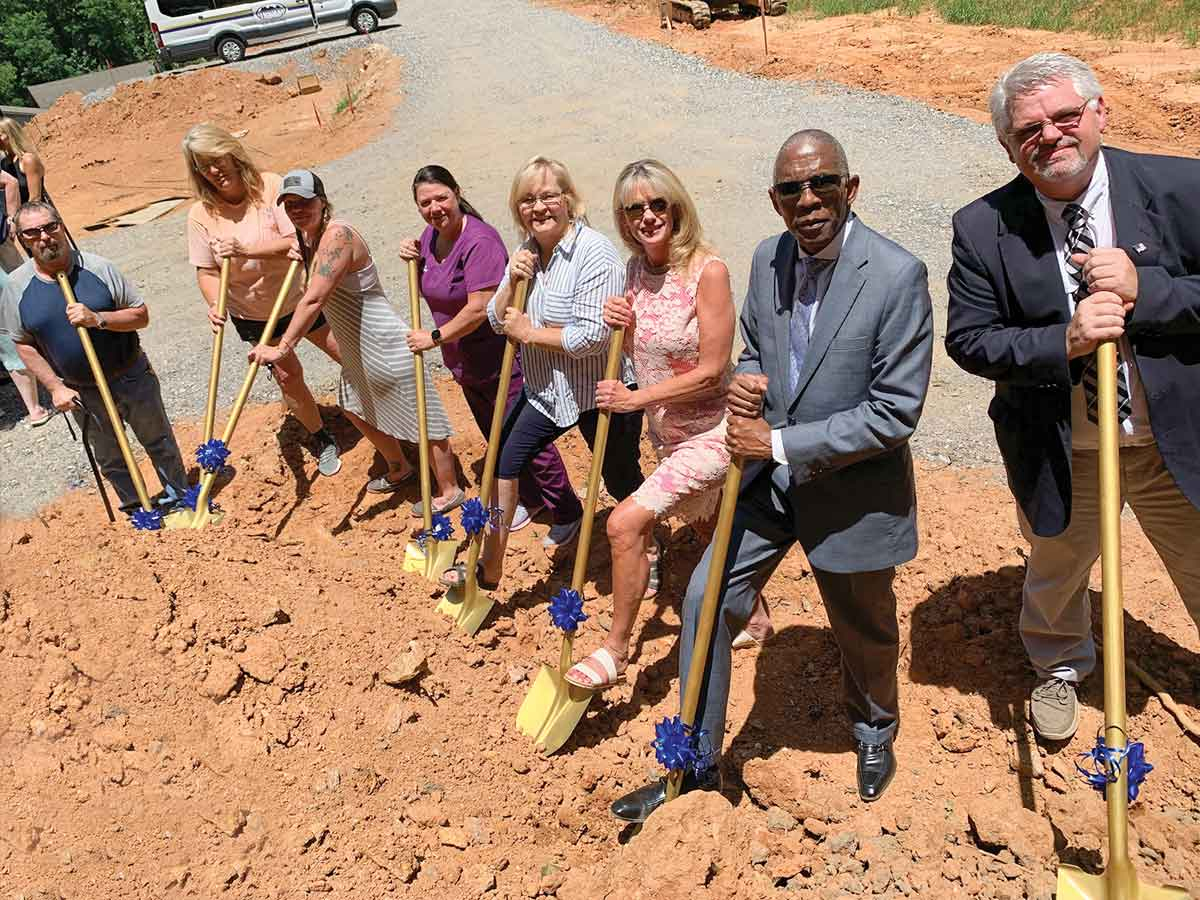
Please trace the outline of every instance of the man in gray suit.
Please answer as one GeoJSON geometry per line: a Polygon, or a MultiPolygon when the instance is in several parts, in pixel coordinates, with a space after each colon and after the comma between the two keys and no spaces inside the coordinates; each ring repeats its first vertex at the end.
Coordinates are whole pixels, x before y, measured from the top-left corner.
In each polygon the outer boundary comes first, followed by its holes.
{"type": "MultiPolygon", "coordinates": [[[[756,250],[740,321],[745,344],[728,397],[728,447],[747,462],[732,532],[718,618],[700,696],[698,725],[712,746],[705,765],[684,777],[683,790],[717,789],[730,676],[732,637],[751,614],[755,596],[796,541],[806,553],[842,655],[843,691],[858,748],[858,790],[864,801],[881,797],[896,770],[892,744],[898,721],[898,628],[892,584],[896,566],[914,558],[917,546],[915,485],[908,441],[918,423],[930,376],[933,333],[925,264],[850,214],[859,185],[836,138],[814,129],[791,135],[778,152],[769,196],[788,231],[763,241],[756,250]]],[[[711,555],[711,546],[690,579],[685,603],[680,668],[686,679],[694,644],[711,555]]],[[[629,793],[612,804],[614,816],[640,823],[665,799],[664,780],[629,793]]]]}

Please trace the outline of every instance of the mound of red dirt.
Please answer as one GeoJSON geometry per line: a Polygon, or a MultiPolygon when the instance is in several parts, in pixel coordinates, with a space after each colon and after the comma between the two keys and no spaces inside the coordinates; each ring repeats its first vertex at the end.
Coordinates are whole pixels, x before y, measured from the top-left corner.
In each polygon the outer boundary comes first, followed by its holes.
{"type": "MultiPolygon", "coordinates": [[[[1096,868],[1103,860],[1104,804],[1074,773],[1074,755],[1089,745],[1101,720],[1099,678],[1088,681],[1080,734],[1066,747],[1047,750],[1031,741],[1022,708],[1031,678],[1015,632],[1022,564],[1011,501],[993,471],[919,470],[923,551],[897,580],[902,623],[900,772],[886,797],[868,809],[853,794],[854,756],[839,704],[838,653],[802,555],[790,555],[766,591],[777,633],[761,651],[737,654],[724,795],[690,795],[658,813],[632,840],[607,814],[608,803],[658,771],[649,745],[655,722],[677,710],[675,640],[681,593],[702,548],[686,527],[673,529],[661,597],[643,605],[629,684],[594,701],[570,743],[544,759],[515,728],[515,714],[541,664],[556,661],[559,637],[546,614],[547,599],[569,579],[570,556],[551,561],[541,549],[542,523],[517,534],[497,607],[473,640],[435,611],[435,587],[400,568],[412,525],[408,495],[369,496],[361,488],[382,466],[346,422],[335,420],[346,464],[335,479],[319,478],[293,424],[272,407],[248,411],[232,446],[236,474],[218,495],[227,520],[202,531],[139,532],[106,523],[96,497],[76,491],[29,520],[1,522],[0,676],[5,698],[0,730],[0,880],[9,895],[29,898],[340,897],[764,898],[788,888],[802,896],[1051,897],[1058,860],[1096,868]]],[[[1156,765],[1133,812],[1133,849],[1143,879],[1200,888],[1200,748],[1144,689],[1130,681],[1131,729],[1156,765]]],[[[1129,648],[1198,719],[1200,640],[1134,522],[1126,525],[1129,648]]],[[[602,512],[586,590],[590,619],[582,626],[576,654],[593,649],[608,622],[610,575],[602,512]]],[[[481,464],[483,441],[469,425],[453,441],[468,472],[481,464]]],[[[577,485],[583,484],[587,451],[573,434],[560,442],[577,485]]],[[[454,422],[471,421],[456,387],[441,385],[454,422]]],[[[181,445],[195,447],[198,428],[181,427],[181,445]]]]}

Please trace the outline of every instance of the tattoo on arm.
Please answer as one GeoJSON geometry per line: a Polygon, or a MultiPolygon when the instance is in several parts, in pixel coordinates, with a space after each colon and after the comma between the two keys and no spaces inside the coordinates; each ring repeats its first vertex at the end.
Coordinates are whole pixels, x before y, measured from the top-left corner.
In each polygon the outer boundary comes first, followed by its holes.
{"type": "Polygon", "coordinates": [[[329,243],[321,248],[318,258],[317,274],[323,277],[330,278],[334,277],[336,266],[342,258],[352,253],[352,234],[349,228],[344,226],[338,226],[330,236],[329,243]]]}

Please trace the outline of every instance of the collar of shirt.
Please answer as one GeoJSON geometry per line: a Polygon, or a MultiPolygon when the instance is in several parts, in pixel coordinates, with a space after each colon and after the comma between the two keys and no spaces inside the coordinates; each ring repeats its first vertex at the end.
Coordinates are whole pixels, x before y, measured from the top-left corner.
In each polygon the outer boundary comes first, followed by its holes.
{"type": "Polygon", "coordinates": [[[1093,217],[1097,216],[1100,204],[1106,200],[1108,194],[1109,180],[1105,159],[1102,150],[1098,156],[1097,164],[1089,184],[1081,195],[1071,200],[1053,200],[1037,190],[1037,196],[1047,215],[1057,221],[1061,221],[1067,204],[1074,203],[1080,205],[1093,217]]]}
{"type": "MultiPolygon", "coordinates": [[[[551,255],[550,262],[552,263],[554,258],[559,255],[569,260],[572,256],[583,228],[583,221],[575,220],[570,223],[566,232],[556,245],[551,255]]],[[[541,267],[539,250],[535,240],[530,237],[528,245],[539,262],[539,268],[544,269],[549,267],[541,267]]]]}

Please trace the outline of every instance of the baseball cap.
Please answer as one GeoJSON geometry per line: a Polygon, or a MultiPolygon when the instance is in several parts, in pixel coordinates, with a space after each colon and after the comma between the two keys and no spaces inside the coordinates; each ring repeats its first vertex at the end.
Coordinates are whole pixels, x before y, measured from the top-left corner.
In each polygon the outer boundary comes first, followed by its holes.
{"type": "Polygon", "coordinates": [[[285,175],[278,195],[277,204],[281,204],[285,196],[292,195],[307,199],[312,199],[316,197],[325,197],[325,190],[321,179],[314,173],[308,170],[298,169],[290,171],[285,175]]]}

